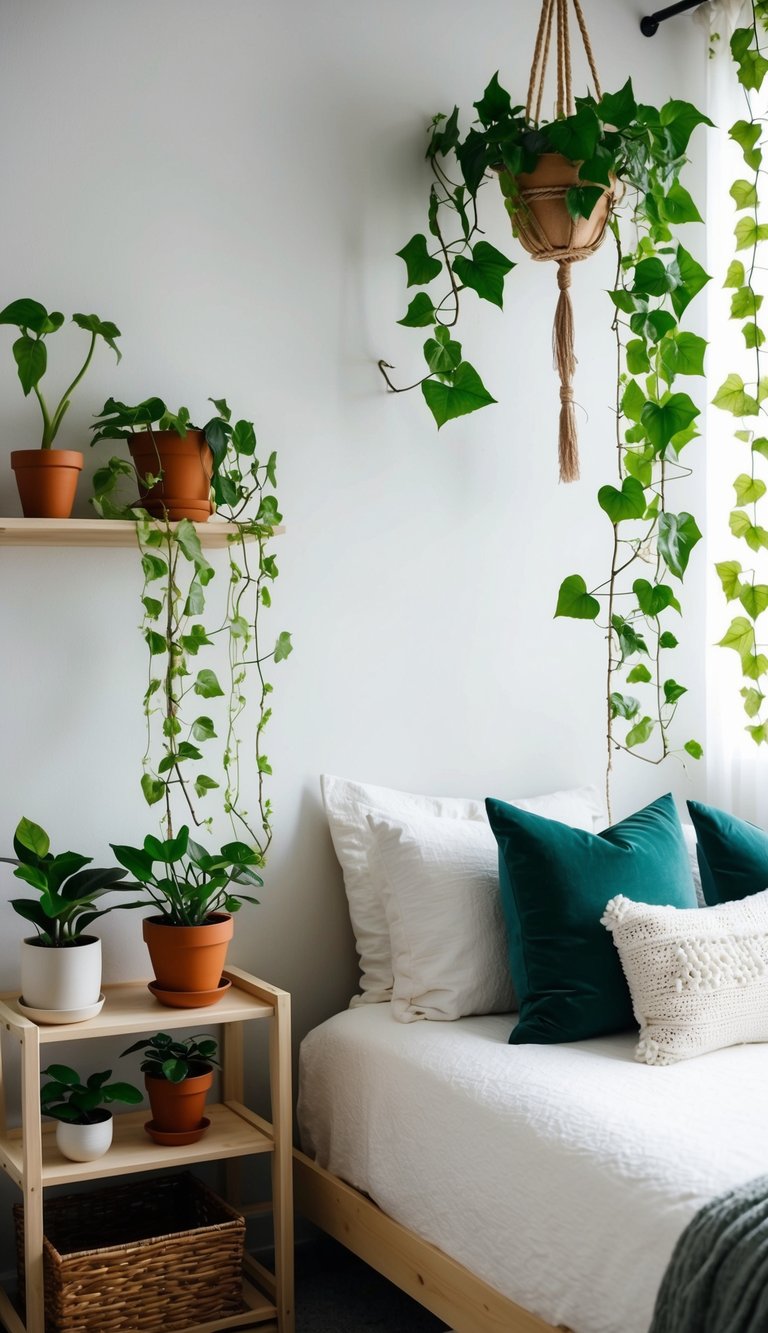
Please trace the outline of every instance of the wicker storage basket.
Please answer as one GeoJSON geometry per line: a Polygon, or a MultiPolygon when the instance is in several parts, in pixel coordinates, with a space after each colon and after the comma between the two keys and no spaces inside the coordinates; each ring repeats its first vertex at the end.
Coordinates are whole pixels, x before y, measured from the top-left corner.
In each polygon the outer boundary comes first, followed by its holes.
{"type": "MultiPolygon", "coordinates": [[[[245,1226],[244,1219],[189,1173],[46,1200],[44,1211],[45,1333],[167,1333],[243,1311],[241,1279],[245,1226]]],[[[20,1297],[24,1299],[24,1228],[23,1205],[14,1205],[20,1297]]]]}

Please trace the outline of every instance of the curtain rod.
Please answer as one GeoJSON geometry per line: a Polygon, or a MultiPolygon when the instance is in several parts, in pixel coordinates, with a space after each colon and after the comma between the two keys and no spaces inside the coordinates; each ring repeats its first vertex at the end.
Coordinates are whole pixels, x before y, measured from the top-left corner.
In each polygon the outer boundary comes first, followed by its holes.
{"type": "Polygon", "coordinates": [[[640,30],[645,37],[653,37],[658,30],[659,25],[668,19],[695,8],[700,4],[702,0],[678,0],[678,2],[647,16],[643,17],[640,22],[640,30]]]}

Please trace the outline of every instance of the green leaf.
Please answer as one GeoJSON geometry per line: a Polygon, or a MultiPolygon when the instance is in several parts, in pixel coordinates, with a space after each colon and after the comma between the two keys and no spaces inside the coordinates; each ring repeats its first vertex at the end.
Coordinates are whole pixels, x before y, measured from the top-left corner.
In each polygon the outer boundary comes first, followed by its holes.
{"type": "Polygon", "coordinates": [[[689,332],[677,332],[666,336],[662,341],[660,348],[660,358],[669,382],[677,375],[682,374],[700,376],[704,375],[704,357],[707,346],[706,339],[689,332]]]}
{"type": "Polygon", "coordinates": [[[493,76],[486,88],[481,99],[474,103],[479,118],[485,126],[511,115],[511,102],[510,95],[498,83],[498,71],[493,76]]]}
{"type": "Polygon", "coordinates": [[[655,455],[653,449],[645,448],[643,449],[628,449],[624,451],[623,461],[627,472],[638,480],[645,489],[651,484],[652,476],[652,465],[655,455]]]}
{"type": "Polygon", "coordinates": [[[290,633],[283,631],[278,636],[273,653],[274,659],[276,663],[286,659],[293,651],[293,647],[290,633]]]}
{"type": "Polygon", "coordinates": [[[669,631],[664,631],[659,638],[659,647],[663,649],[673,649],[678,646],[678,639],[669,631]]]}
{"type": "Polygon", "coordinates": [[[669,271],[658,257],[644,258],[636,266],[634,272],[633,292],[640,295],[663,296],[673,290],[678,281],[676,275],[669,271]]]}
{"type": "Polygon", "coordinates": [[[768,608],[768,585],[760,584],[744,584],[739,594],[739,600],[749,616],[754,620],[768,608]]]}
{"type": "Polygon", "coordinates": [[[745,383],[737,373],[730,373],[720,387],[712,400],[713,405],[730,412],[735,416],[745,416],[758,415],[759,407],[756,398],[746,393],[745,383]]]}
{"type": "Polygon", "coordinates": [[[36,386],[44,374],[47,366],[47,352],[45,344],[42,340],[33,338],[23,335],[13,343],[13,354],[17,364],[18,374],[25,397],[36,386]]]}
{"type": "Polygon", "coordinates": [[[671,99],[660,108],[660,122],[665,131],[674,155],[679,157],[686,152],[691,135],[697,126],[702,125],[712,126],[712,121],[690,103],[677,99],[671,99]]]}
{"type": "Polygon", "coordinates": [[[675,179],[669,187],[666,193],[659,198],[659,215],[661,220],[677,225],[689,222],[702,222],[703,219],[689,192],[675,179]]]}
{"type": "Polygon", "coordinates": [[[426,340],[423,349],[425,358],[431,372],[443,375],[451,375],[461,362],[462,347],[460,343],[451,339],[447,329],[437,326],[435,330],[435,337],[426,340]]]}
{"type": "Polygon", "coordinates": [[[218,782],[203,774],[199,774],[195,779],[194,788],[198,797],[203,797],[207,791],[217,788],[221,785],[218,782]]]}
{"type": "Polygon", "coordinates": [[[760,90],[768,68],[768,61],[757,49],[752,49],[745,52],[738,62],[738,80],[746,90],[760,90]]]}
{"type": "Polygon", "coordinates": [[[612,692],[609,697],[611,712],[612,717],[622,716],[628,720],[635,716],[638,712],[640,707],[640,703],[638,699],[632,696],[625,696],[618,692],[612,692]]]}
{"type": "Polygon", "coordinates": [[[701,266],[681,244],[677,250],[676,264],[681,280],[680,285],[671,292],[671,302],[678,320],[690,302],[711,278],[701,266]]]}
{"type": "Polygon", "coordinates": [[[677,703],[682,696],[687,692],[687,688],[676,682],[673,678],[663,681],[663,689],[666,703],[671,705],[677,703]]]}
{"type": "Polygon", "coordinates": [[[149,628],[144,631],[144,638],[149,647],[150,655],[160,655],[166,652],[168,646],[166,640],[165,635],[149,628]]]}
{"type": "Polygon", "coordinates": [[[212,719],[205,716],[200,716],[193,722],[191,732],[194,739],[198,741],[203,742],[216,737],[216,733],[212,719]]]}
{"type": "Polygon", "coordinates": [[[181,641],[184,651],[194,656],[198,653],[199,649],[204,646],[210,646],[213,642],[208,636],[203,626],[198,624],[191,626],[189,632],[181,637],[181,641]]]}
{"type": "Polygon", "coordinates": [[[435,310],[432,300],[425,292],[419,292],[410,303],[405,316],[397,322],[405,327],[421,327],[433,324],[435,317],[435,310]]]}
{"type": "Polygon", "coordinates": [[[506,275],[515,265],[494,247],[485,241],[480,241],[472,248],[472,260],[465,256],[458,256],[453,263],[453,271],[463,284],[477,292],[480,297],[502,308],[504,279],[506,275]]]}
{"type": "Polygon", "coordinates": [[[120,336],[120,331],[115,324],[110,321],[104,321],[94,314],[87,315],[80,313],[76,313],[71,317],[74,323],[84,330],[102,338],[115,353],[117,361],[121,361],[121,353],[116,344],[116,338],[120,336]]]}
{"type": "Polygon", "coordinates": [[[739,616],[734,618],[724,636],[719,642],[719,646],[731,648],[738,653],[742,661],[742,665],[752,657],[755,646],[755,632],[754,625],[744,617],[739,616]]]}
{"type": "Polygon", "coordinates": [[[768,742],[768,723],[765,722],[751,726],[747,726],[746,730],[752,737],[756,744],[768,742]]]}
{"type": "Polygon", "coordinates": [[[405,262],[407,270],[407,286],[427,284],[440,274],[442,267],[441,261],[429,255],[426,237],[422,234],[416,234],[411,239],[397,254],[405,262]]]}
{"type": "MultiPolygon", "coordinates": [[[[729,194],[733,199],[737,209],[754,208],[758,202],[756,187],[754,181],[742,179],[736,179],[730,187],[729,194]]],[[[728,285],[727,280],[724,285],[728,285]]]]}
{"type": "Polygon", "coordinates": [[[164,797],[166,788],[164,783],[159,779],[153,777],[147,773],[143,773],[141,780],[141,788],[146,801],[150,806],[159,802],[164,797]]]}
{"type": "MultiPolygon", "coordinates": [[[[622,662],[629,656],[639,652],[648,653],[647,645],[644,639],[627,619],[615,613],[611,618],[611,624],[618,637],[622,662]]],[[[632,682],[632,676],[628,677],[628,683],[632,682]]]]}
{"type": "Polygon", "coordinates": [[[30,329],[40,335],[44,332],[49,317],[45,307],[39,303],[29,298],[22,298],[12,302],[0,312],[0,324],[7,324],[14,325],[22,329],[30,329]]]}
{"type": "Polygon", "coordinates": [[[730,263],[723,286],[725,288],[741,288],[745,283],[746,277],[744,265],[741,261],[733,259],[730,263]]]}
{"type": "Polygon", "coordinates": [[[750,549],[755,552],[763,548],[768,549],[768,530],[759,525],[753,524],[747,514],[742,510],[735,510],[730,513],[729,522],[730,529],[735,537],[745,540],[750,549]]]}
{"type": "Polygon", "coordinates": [[[584,186],[571,187],[566,191],[565,200],[567,209],[570,216],[577,221],[582,218],[589,219],[598,203],[604,196],[606,190],[600,185],[582,185],[584,186]]]}
{"type": "Polygon", "coordinates": [[[199,671],[193,686],[194,693],[204,698],[220,697],[224,695],[224,691],[221,687],[215,674],[211,669],[206,668],[199,671]]]}
{"type": "Polygon", "coordinates": [[[633,584],[633,590],[644,615],[655,618],[670,606],[679,611],[680,607],[672,589],[667,585],[660,584],[652,585],[647,579],[636,579],[633,584]]]}
{"type": "Polygon", "coordinates": [[[739,597],[742,586],[741,582],[742,568],[740,562],[733,560],[719,562],[714,566],[720,579],[724,595],[729,602],[739,597]]]}
{"type": "Polygon", "coordinates": [[[768,223],[758,223],[753,216],[749,215],[739,219],[734,229],[737,250],[752,249],[755,245],[768,239],[768,223]]]}
{"type": "Polygon", "coordinates": [[[665,511],[660,515],[658,534],[658,550],[671,574],[682,580],[688,565],[692,550],[701,539],[702,535],[692,515],[686,512],[676,515],[665,511]]]}
{"type": "Polygon", "coordinates": [[[627,342],[625,350],[627,369],[632,376],[650,371],[650,365],[646,342],[641,339],[633,339],[627,342]]]}
{"type": "Polygon", "coordinates": [[[50,849],[50,841],[48,835],[39,825],[28,819],[23,817],[17,825],[14,836],[15,841],[24,849],[33,853],[36,857],[43,858],[47,856],[50,849]]]}
{"type": "Polygon", "coordinates": [[[686,752],[693,758],[697,760],[702,758],[704,753],[702,746],[698,741],[693,740],[689,740],[683,747],[686,752]]]}
{"type": "Polygon", "coordinates": [[[765,695],[760,691],[753,687],[745,687],[740,690],[740,694],[744,701],[744,709],[748,717],[754,717],[758,715],[765,700],[765,695]]]}
{"type": "Polygon", "coordinates": [[[629,78],[625,84],[617,93],[604,93],[597,107],[597,114],[602,124],[618,129],[624,129],[634,120],[637,113],[637,105],[634,97],[631,80],[629,78]]]}
{"type": "Polygon", "coordinates": [[[632,314],[635,310],[635,301],[631,293],[623,289],[609,290],[608,294],[616,308],[624,313],[632,314]]]}
{"type": "Polygon", "coordinates": [[[446,383],[427,379],[421,386],[424,398],[437,423],[438,429],[449,420],[462,416],[496,402],[486,389],[475,369],[467,362],[462,362],[453,374],[450,382],[446,383]]]}
{"type": "Polygon", "coordinates": [[[762,152],[756,145],[761,136],[761,127],[759,123],[745,120],[738,120],[731,128],[729,132],[730,137],[742,148],[744,159],[749,168],[755,172],[759,169],[762,159],[762,152]]]}
{"type": "Polygon", "coordinates": [[[597,599],[588,593],[585,581],[581,575],[575,574],[566,578],[560,586],[555,613],[555,617],[564,617],[595,620],[600,610],[600,605],[597,599]]]}
{"type": "Polygon", "coordinates": [[[628,419],[639,423],[641,418],[646,399],[637,381],[633,379],[629,381],[623,393],[621,401],[621,411],[628,419]]]}
{"type": "Polygon", "coordinates": [[[612,485],[604,485],[598,492],[598,504],[608,516],[612,523],[617,524],[622,521],[642,518],[646,508],[645,491],[637,479],[631,476],[623,479],[620,491],[612,485]]]}
{"type": "Polygon", "coordinates": [[[594,156],[600,134],[600,125],[592,107],[582,104],[574,115],[553,122],[547,126],[547,136],[553,149],[563,155],[571,162],[580,162],[590,159],[594,156]]]}
{"type": "Polygon", "coordinates": [[[626,741],[627,748],[632,748],[647,741],[650,737],[654,728],[654,722],[650,717],[645,716],[631,728],[627,734],[626,741]]]}
{"type": "Polygon", "coordinates": [[[652,679],[652,674],[646,665],[642,663],[637,663],[630,671],[627,676],[627,683],[649,683],[652,679]]]}
{"type": "Polygon", "coordinates": [[[751,444],[752,451],[759,454],[768,459],[768,438],[762,437],[754,439],[751,444]]]}
{"type": "Polygon", "coordinates": [[[244,457],[254,456],[257,442],[253,423],[245,420],[238,420],[233,428],[231,440],[233,447],[238,455],[244,457]]]}
{"type": "Polygon", "coordinates": [[[757,347],[761,347],[765,341],[766,336],[764,331],[755,321],[743,324],[742,331],[747,349],[753,349],[757,347]]]}
{"type": "Polygon", "coordinates": [[[676,393],[668,396],[662,403],[646,402],[641,415],[641,421],[654,448],[661,453],[676,435],[687,428],[700,413],[688,394],[676,393]]]}
{"type": "Polygon", "coordinates": [[[742,472],[733,483],[736,496],[737,504],[742,505],[757,502],[766,492],[766,484],[760,479],[742,472]]]}
{"type": "Polygon", "coordinates": [[[762,304],[764,298],[747,285],[737,290],[732,296],[730,313],[732,319],[754,319],[762,304]]]}

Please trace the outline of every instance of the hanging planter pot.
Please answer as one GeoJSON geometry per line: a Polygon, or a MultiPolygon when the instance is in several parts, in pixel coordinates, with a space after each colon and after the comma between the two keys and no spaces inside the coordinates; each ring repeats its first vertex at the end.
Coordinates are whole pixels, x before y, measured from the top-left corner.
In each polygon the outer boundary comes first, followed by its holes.
{"type": "Polygon", "coordinates": [[[212,513],[211,490],[213,467],[213,455],[202,430],[189,429],[184,437],[172,430],[148,430],[134,434],[129,441],[129,449],[139,477],[139,503],[154,517],[167,517],[174,521],[186,518],[198,522],[206,522],[212,513]],[[148,487],[142,485],[142,478],[160,475],[160,479],[148,487]]]}

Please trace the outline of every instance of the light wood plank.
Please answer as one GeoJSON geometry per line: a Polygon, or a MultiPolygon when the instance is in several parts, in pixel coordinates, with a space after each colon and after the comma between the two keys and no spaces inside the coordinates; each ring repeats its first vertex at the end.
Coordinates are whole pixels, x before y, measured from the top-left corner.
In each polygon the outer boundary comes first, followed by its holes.
{"type": "Polygon", "coordinates": [[[23,1172],[24,1244],[26,1290],[26,1310],[25,1314],[27,1333],[44,1333],[43,1194],[41,1162],[40,1065],[40,1048],[37,1029],[31,1024],[22,1034],[21,1068],[22,1080],[22,1133],[20,1166],[23,1172]]]}
{"type": "MultiPolygon", "coordinates": [[[[67,1160],[60,1154],[55,1141],[55,1126],[47,1124],[42,1135],[42,1184],[48,1186],[105,1178],[137,1172],[273,1151],[273,1141],[221,1103],[206,1106],[206,1115],[211,1121],[210,1127],[199,1141],[186,1146],[164,1147],[153,1143],[143,1128],[149,1114],[147,1109],[114,1115],[114,1142],[106,1155],[91,1162],[78,1163],[67,1160]]],[[[2,1145],[14,1171],[20,1176],[27,1164],[18,1130],[10,1130],[2,1145]]]]}
{"type": "Polygon", "coordinates": [[[105,1003],[99,1015],[83,1023],[69,1024],[34,1025],[18,1008],[18,996],[13,993],[0,994],[0,1021],[5,1017],[6,1025],[22,1032],[27,1025],[38,1031],[40,1044],[102,1037],[120,1036],[157,1030],[193,1029],[199,1032],[203,1026],[270,1018],[273,1012],[273,1004],[261,1001],[246,989],[234,984],[216,1005],[191,1009],[176,1009],[161,1005],[148,990],[146,981],[104,986],[105,1003]]]}
{"type": "MultiPolygon", "coordinates": [[[[221,1047],[222,1059],[222,1100],[229,1105],[234,1101],[242,1103],[244,1095],[244,1025],[240,1022],[227,1024],[223,1030],[221,1047]]],[[[226,1199],[235,1207],[240,1209],[243,1191],[242,1166],[240,1159],[229,1159],[225,1167],[226,1187],[226,1199]]]]}
{"type": "Polygon", "coordinates": [[[270,1032],[270,1082],[273,1132],[275,1149],[271,1164],[275,1261],[276,1297],[280,1333],[294,1333],[295,1323],[293,1304],[294,1280],[294,1251],[292,1145],[292,1068],[290,1024],[291,1020],[290,995],[274,989],[275,1012],[270,1032]]]}
{"type": "MultiPolygon", "coordinates": [[[[0,519],[0,546],[13,547],[63,547],[85,547],[89,546],[113,548],[136,547],[136,525],[129,521],[74,518],[66,519],[29,519],[13,517],[0,519]]],[[[224,548],[229,545],[229,536],[238,533],[235,525],[212,518],[206,523],[195,523],[195,527],[203,547],[209,549],[224,548]]],[[[280,535],[286,530],[281,525],[273,528],[273,535],[280,535]]]]}
{"type": "Polygon", "coordinates": [[[302,1153],[294,1150],[294,1172],[297,1208],[303,1215],[354,1253],[459,1333],[552,1333],[553,1327],[505,1297],[457,1262],[389,1217],[369,1199],[319,1166],[302,1153]]]}

